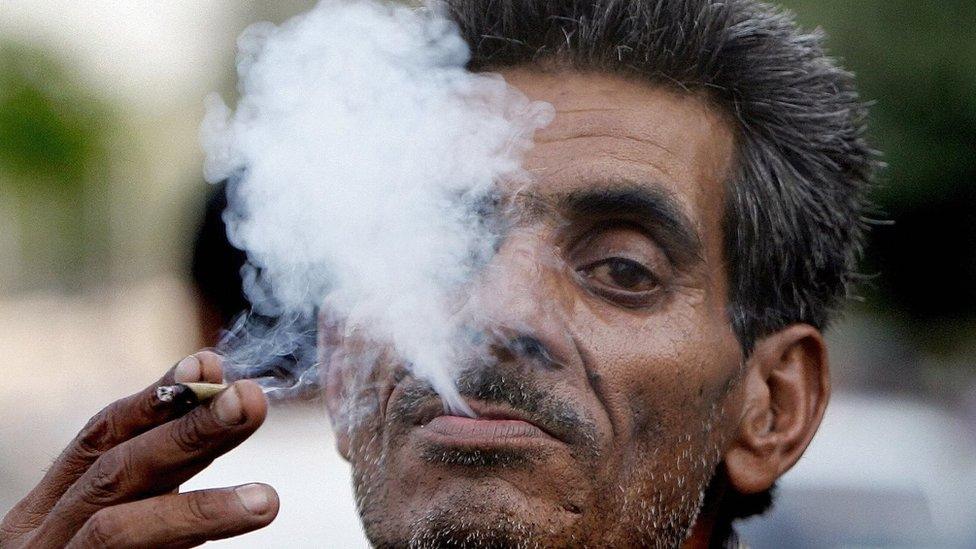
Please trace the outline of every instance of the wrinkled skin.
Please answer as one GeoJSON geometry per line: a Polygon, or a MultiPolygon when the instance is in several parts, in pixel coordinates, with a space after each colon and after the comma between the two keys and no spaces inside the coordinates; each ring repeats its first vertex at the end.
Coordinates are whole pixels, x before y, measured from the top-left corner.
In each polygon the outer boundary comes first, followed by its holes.
{"type": "MultiPolygon", "coordinates": [[[[476,347],[458,365],[480,367],[463,374],[457,388],[479,418],[450,416],[427,386],[410,376],[389,350],[351,337],[323,312],[319,329],[327,402],[336,425],[340,452],[352,462],[358,505],[370,540],[380,547],[678,546],[705,547],[722,541],[716,510],[726,493],[762,493],[799,459],[820,424],[830,390],[825,344],[817,328],[795,323],[760,338],[745,358],[729,326],[720,224],[734,145],[731,127],[704,99],[603,75],[521,70],[504,73],[507,79],[533,98],[552,102],[557,114],[525,161],[534,181],[506,184],[501,201],[506,237],[476,280],[460,294],[458,318],[470,317],[476,347]]],[[[58,457],[35,488],[0,520],[0,547],[189,547],[259,529],[275,519],[279,502],[272,487],[256,484],[179,493],[179,486],[251,435],[264,420],[268,402],[255,382],[238,381],[207,404],[187,408],[162,402],[155,389],[178,382],[222,380],[221,357],[202,351],[181,361],[156,383],[101,410],[58,457]]]]}
{"type": "Polygon", "coordinates": [[[223,377],[222,358],[212,352],[201,351],[184,359],[148,388],[116,401],[97,413],[52,463],[41,481],[0,520],[0,547],[41,549],[66,548],[195,547],[211,540],[229,538],[264,527],[277,517],[278,496],[271,486],[257,484],[179,492],[179,486],[210,465],[214,459],[232,450],[260,427],[267,411],[267,402],[259,386],[251,381],[237,381],[210,401],[198,405],[160,400],[156,389],[176,383],[197,382],[219,383],[223,377]]]}
{"type": "MultiPolygon", "coordinates": [[[[432,434],[424,425],[440,412],[438,400],[411,376],[384,373],[356,403],[371,402],[376,406],[340,437],[340,450],[352,462],[359,507],[369,538],[378,546],[434,546],[454,542],[474,546],[635,546],[676,546],[690,534],[707,487],[736,429],[743,409],[743,354],[727,319],[727,282],[721,228],[727,178],[734,158],[734,134],[728,121],[702,98],[608,75],[522,70],[504,71],[505,78],[531,98],[550,102],[557,109],[553,123],[536,134],[536,145],[524,161],[535,180],[506,189],[506,198],[516,213],[512,231],[471,290],[469,305],[489,318],[493,367],[463,379],[459,388],[468,401],[506,406],[550,435],[509,438],[488,434],[486,444],[432,434]],[[664,200],[674,211],[672,217],[649,215],[628,199],[637,191],[664,200]],[[614,207],[584,207],[570,199],[597,189],[614,198],[614,207]],[[685,233],[673,227],[674,218],[686,220],[685,233]]],[[[339,417],[351,391],[332,388],[330,406],[339,417]]]]}

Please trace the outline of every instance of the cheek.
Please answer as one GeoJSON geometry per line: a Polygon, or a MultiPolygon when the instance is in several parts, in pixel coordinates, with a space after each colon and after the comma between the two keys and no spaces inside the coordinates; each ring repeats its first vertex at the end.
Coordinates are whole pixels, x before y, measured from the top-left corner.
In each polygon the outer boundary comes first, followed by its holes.
{"type": "Polygon", "coordinates": [[[326,406],[333,429],[338,435],[357,435],[350,438],[354,441],[371,440],[383,432],[383,421],[389,397],[395,385],[406,374],[391,349],[354,336],[342,336],[331,339],[328,353],[320,353],[319,371],[326,406]]]}
{"type": "Polygon", "coordinates": [[[619,444],[625,446],[630,438],[644,439],[655,438],[690,428],[689,422],[700,423],[703,413],[718,401],[735,372],[737,361],[737,344],[725,322],[717,322],[706,314],[706,307],[694,307],[690,301],[674,300],[669,308],[658,313],[641,315],[615,311],[612,320],[592,315],[578,316],[580,326],[585,326],[577,336],[587,350],[590,366],[601,380],[598,390],[610,416],[619,444]]]}

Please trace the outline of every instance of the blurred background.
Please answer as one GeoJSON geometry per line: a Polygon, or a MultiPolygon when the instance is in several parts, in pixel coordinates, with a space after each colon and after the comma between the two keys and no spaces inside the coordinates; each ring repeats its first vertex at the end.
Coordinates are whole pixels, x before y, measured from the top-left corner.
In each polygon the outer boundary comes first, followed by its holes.
{"type": "MultiPolygon", "coordinates": [[[[229,0],[152,2],[141,0],[1,0],[0,5],[0,374],[0,515],[38,481],[44,468],[91,414],[113,398],[148,384],[180,357],[209,343],[236,291],[223,281],[192,278],[193,247],[211,190],[202,181],[197,131],[205,94],[215,90],[234,100],[234,39],[246,25],[262,19],[279,22],[313,4],[308,0],[229,0]]],[[[976,337],[976,6],[969,0],[792,0],[780,3],[796,11],[803,25],[825,29],[832,53],[858,75],[863,96],[873,102],[871,138],[889,163],[874,197],[879,209],[874,217],[892,221],[875,227],[862,272],[870,276],[846,317],[829,332],[835,392],[825,423],[806,456],[781,482],[774,512],[741,526],[753,547],[976,547],[976,337]]],[[[364,546],[345,467],[335,454],[323,412],[311,405],[276,408],[260,434],[195,480],[192,487],[263,480],[280,488],[283,514],[267,531],[225,545],[264,546],[275,535],[275,546],[364,546]]],[[[210,250],[200,262],[227,252],[210,250]]]]}

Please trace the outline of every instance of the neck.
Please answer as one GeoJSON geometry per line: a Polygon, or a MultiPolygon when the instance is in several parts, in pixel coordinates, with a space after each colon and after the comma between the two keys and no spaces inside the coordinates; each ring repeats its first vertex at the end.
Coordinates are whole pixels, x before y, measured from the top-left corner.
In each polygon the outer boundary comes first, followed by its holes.
{"type": "Polygon", "coordinates": [[[726,484],[721,477],[717,477],[709,486],[702,504],[702,508],[689,536],[682,545],[682,549],[694,549],[723,548],[728,546],[728,542],[732,536],[732,526],[729,521],[719,520],[720,503],[726,491],[726,484]]]}
{"type": "Polygon", "coordinates": [[[723,548],[728,546],[728,542],[732,537],[732,532],[731,525],[725,524],[719,525],[714,516],[703,516],[698,519],[695,524],[690,535],[682,545],[682,549],[694,549],[723,548]]]}

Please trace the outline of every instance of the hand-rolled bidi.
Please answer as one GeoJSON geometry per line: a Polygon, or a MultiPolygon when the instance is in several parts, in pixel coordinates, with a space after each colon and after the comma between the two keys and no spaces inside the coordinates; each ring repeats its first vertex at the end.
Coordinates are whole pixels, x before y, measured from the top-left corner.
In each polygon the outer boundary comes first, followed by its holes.
{"type": "Polygon", "coordinates": [[[192,406],[208,400],[212,398],[229,386],[221,383],[188,382],[186,383],[178,383],[173,385],[161,386],[156,389],[156,396],[161,402],[181,404],[187,406],[192,406]]]}

